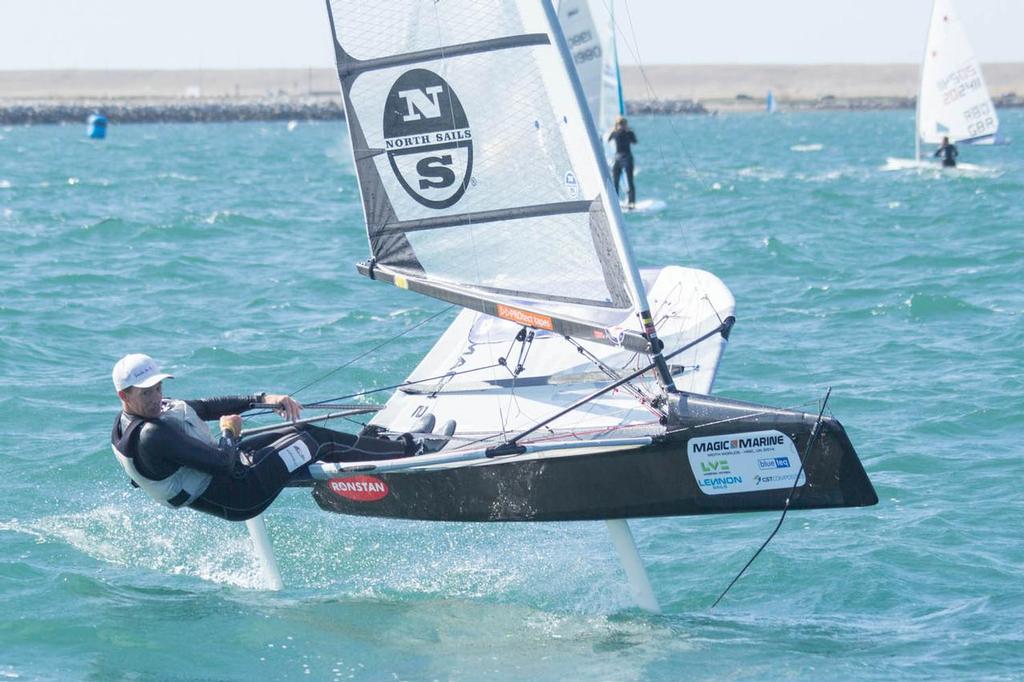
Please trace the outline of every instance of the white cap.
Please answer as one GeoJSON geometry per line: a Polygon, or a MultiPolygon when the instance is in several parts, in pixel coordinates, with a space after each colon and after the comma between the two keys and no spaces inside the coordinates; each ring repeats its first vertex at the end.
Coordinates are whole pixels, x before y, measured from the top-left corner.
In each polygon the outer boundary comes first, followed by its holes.
{"type": "Polygon", "coordinates": [[[173,375],[162,373],[160,368],[150,356],[143,354],[129,354],[120,359],[115,365],[112,372],[113,383],[117,391],[121,391],[129,387],[134,387],[146,388],[151,387],[168,378],[173,378],[173,375]]]}

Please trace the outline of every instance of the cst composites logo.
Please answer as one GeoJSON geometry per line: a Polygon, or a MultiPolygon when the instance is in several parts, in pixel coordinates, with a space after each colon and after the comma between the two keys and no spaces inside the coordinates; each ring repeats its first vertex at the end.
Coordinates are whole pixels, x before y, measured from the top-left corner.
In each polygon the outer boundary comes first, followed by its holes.
{"type": "Polygon", "coordinates": [[[458,202],[466,191],[472,172],[473,150],[472,137],[465,111],[457,95],[442,77],[428,69],[413,69],[402,74],[392,86],[386,100],[383,122],[385,149],[392,169],[405,191],[420,204],[433,209],[447,208],[458,202]]]}

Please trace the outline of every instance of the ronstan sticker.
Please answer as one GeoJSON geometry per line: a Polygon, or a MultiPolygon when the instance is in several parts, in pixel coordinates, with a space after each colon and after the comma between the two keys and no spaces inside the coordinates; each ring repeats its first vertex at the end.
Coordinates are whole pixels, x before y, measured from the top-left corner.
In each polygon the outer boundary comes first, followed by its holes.
{"type": "Polygon", "coordinates": [[[472,135],[465,111],[457,95],[441,76],[429,70],[420,68],[404,72],[393,84],[387,97],[383,117],[383,133],[386,153],[392,169],[403,188],[417,202],[429,208],[438,209],[450,207],[460,200],[466,190],[472,173],[473,151],[472,135]]]}
{"type": "Polygon", "coordinates": [[[358,502],[370,502],[380,500],[388,495],[389,489],[386,482],[376,477],[365,475],[343,478],[333,478],[328,481],[328,487],[337,495],[358,502]]]}

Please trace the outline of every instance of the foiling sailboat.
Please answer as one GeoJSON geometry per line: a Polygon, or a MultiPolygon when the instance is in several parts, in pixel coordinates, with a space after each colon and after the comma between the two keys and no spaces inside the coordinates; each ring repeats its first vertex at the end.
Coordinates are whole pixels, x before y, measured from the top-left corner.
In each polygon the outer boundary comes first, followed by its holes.
{"type": "Polygon", "coordinates": [[[779,510],[787,503],[802,509],[873,505],[878,499],[842,426],[833,418],[708,396],[734,319],[734,299],[723,283],[709,272],[674,266],[640,271],[632,255],[599,140],[569,49],[550,1],[329,0],[328,5],[341,88],[364,211],[371,256],[357,270],[371,279],[464,308],[371,423],[385,431],[402,433],[425,414],[458,421],[458,429],[442,451],[401,460],[312,465],[312,496],[324,511],[376,517],[472,522],[607,520],[631,579],[642,572],[625,518],[779,510]]]}
{"type": "MultiPolygon", "coordinates": [[[[957,145],[983,145],[1000,144],[1004,142],[1000,134],[998,116],[982,74],[981,66],[973,52],[962,24],[953,11],[952,0],[934,0],[925,53],[921,69],[915,121],[915,159],[888,158],[885,169],[892,170],[924,168],[933,169],[941,167],[939,161],[931,158],[922,158],[922,145],[940,145],[945,137],[957,145]]],[[[980,166],[959,162],[957,166],[960,170],[983,170],[980,166]]]]}

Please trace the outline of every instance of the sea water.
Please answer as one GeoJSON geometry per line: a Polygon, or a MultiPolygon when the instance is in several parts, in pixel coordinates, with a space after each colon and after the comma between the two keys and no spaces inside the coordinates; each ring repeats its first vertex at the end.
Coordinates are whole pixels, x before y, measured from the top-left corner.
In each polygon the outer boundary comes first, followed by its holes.
{"type": "MultiPolygon", "coordinates": [[[[626,215],[626,229],[641,267],[674,264],[704,268],[718,275],[736,295],[738,318],[714,388],[724,396],[814,411],[831,385],[830,411],[844,423],[880,496],[875,508],[791,512],[775,539],[716,609],[709,606],[777,523],[778,513],[638,520],[630,522],[664,615],[652,616],[635,608],[604,523],[450,524],[352,518],[321,513],[305,491],[287,490],[266,516],[287,587],[264,592],[243,525],[159,507],[130,485],[109,451],[108,433],[118,408],[109,368],[125,352],[147,352],[175,374],[165,392],[178,398],[295,389],[307,402],[401,382],[453,316],[443,303],[360,278],[353,264],[367,255],[361,208],[343,122],[111,126],[107,141],[87,140],[79,125],[0,128],[0,679],[647,680],[706,679],[1021,679],[1024,674],[1024,377],[1024,146],[961,149],[961,159],[984,167],[983,172],[882,172],[886,157],[912,154],[912,111],[635,118],[638,198],[664,201],[664,209],[626,215]]],[[[1002,114],[1008,135],[1024,130],[1022,111],[1002,114]]]]}

